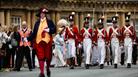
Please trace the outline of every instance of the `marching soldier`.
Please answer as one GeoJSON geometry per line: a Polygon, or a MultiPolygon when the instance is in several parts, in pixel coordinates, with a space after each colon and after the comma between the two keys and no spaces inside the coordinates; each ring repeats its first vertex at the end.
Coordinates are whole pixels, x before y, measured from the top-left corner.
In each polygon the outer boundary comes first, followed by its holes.
{"type": "Polygon", "coordinates": [[[117,23],[117,19],[118,17],[117,16],[113,16],[112,18],[112,22],[113,24],[111,28],[110,26],[109,33],[109,39],[111,44],[112,54],[113,59],[114,63],[114,68],[118,68],[117,67],[119,61],[119,59],[120,55],[119,57],[120,52],[119,48],[120,34],[120,29],[118,27],[117,23]]]}
{"type": "Polygon", "coordinates": [[[82,39],[83,43],[83,48],[85,56],[85,65],[86,69],[89,69],[90,62],[91,58],[92,48],[92,29],[89,24],[90,22],[89,23],[90,17],[89,15],[86,17],[85,18],[84,26],[81,31],[81,35],[83,40],[82,39]]]}
{"type": "Polygon", "coordinates": [[[129,13],[125,15],[125,26],[123,26],[122,31],[123,40],[124,44],[125,54],[126,58],[127,68],[131,68],[132,56],[132,52],[133,48],[132,50],[133,42],[137,41],[136,40],[136,34],[134,28],[134,26],[132,25],[130,25],[130,15],[131,17],[130,13],[129,13]]]}
{"type": "Polygon", "coordinates": [[[68,51],[68,57],[70,60],[70,69],[74,69],[76,54],[76,49],[78,37],[79,35],[77,26],[74,24],[74,14],[70,14],[72,15],[69,15],[69,18],[70,26],[66,28],[65,37],[66,43],[68,43],[68,49],[67,47],[68,51]]]}
{"type": "Polygon", "coordinates": [[[99,53],[99,59],[100,69],[103,69],[104,67],[105,56],[106,50],[105,52],[105,47],[108,42],[108,39],[106,30],[104,28],[104,23],[103,25],[104,18],[99,18],[98,21],[98,28],[95,30],[94,35],[95,33],[94,38],[93,44],[94,43],[96,45],[97,45],[99,53]]]}

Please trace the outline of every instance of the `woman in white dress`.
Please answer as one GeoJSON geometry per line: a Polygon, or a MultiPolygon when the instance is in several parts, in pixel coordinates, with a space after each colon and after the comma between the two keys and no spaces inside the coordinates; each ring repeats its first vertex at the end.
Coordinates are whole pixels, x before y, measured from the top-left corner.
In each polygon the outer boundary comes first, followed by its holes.
{"type": "Polygon", "coordinates": [[[55,49],[54,50],[54,54],[56,58],[56,66],[55,64],[56,67],[60,65],[58,65],[59,63],[58,62],[60,61],[62,65],[60,66],[66,66],[66,63],[64,59],[65,57],[66,48],[65,47],[64,37],[65,27],[67,25],[67,21],[63,19],[59,20],[57,24],[60,28],[58,28],[58,33],[54,38],[55,49]]]}

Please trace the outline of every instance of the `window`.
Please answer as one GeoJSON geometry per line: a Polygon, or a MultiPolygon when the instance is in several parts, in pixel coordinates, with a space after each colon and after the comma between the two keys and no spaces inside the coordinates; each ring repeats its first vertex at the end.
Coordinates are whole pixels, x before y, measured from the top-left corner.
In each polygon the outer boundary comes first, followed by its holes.
{"type": "Polygon", "coordinates": [[[138,19],[136,19],[135,22],[135,28],[138,33],[138,19]]]}
{"type": "Polygon", "coordinates": [[[130,21],[130,25],[134,26],[137,34],[138,36],[138,19],[134,19],[130,21]]]}
{"type": "Polygon", "coordinates": [[[19,16],[12,16],[11,19],[11,23],[15,25],[21,25],[21,17],[19,16]]]}

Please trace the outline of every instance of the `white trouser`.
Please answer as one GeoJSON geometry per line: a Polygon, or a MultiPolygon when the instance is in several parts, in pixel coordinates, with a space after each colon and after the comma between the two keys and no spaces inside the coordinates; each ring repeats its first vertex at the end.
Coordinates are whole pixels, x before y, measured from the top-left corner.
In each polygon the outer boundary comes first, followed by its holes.
{"type": "Polygon", "coordinates": [[[55,45],[55,53],[57,58],[56,63],[57,65],[58,63],[58,58],[64,67],[65,63],[66,65],[66,62],[64,60],[62,51],[63,52],[65,52],[61,50],[63,50],[63,47],[58,45],[55,45]]]}
{"type": "Polygon", "coordinates": [[[104,64],[105,56],[105,41],[101,38],[99,38],[98,41],[98,45],[99,57],[99,64],[104,64]]]}
{"type": "Polygon", "coordinates": [[[90,38],[85,38],[83,41],[83,48],[85,55],[85,64],[90,64],[91,55],[92,49],[92,42],[90,38]]]}
{"type": "Polygon", "coordinates": [[[74,57],[76,57],[76,53],[75,40],[73,39],[68,39],[68,46],[69,58],[74,57]]]}
{"type": "Polygon", "coordinates": [[[127,36],[124,40],[125,53],[126,59],[126,63],[131,63],[132,59],[132,39],[128,37],[127,36]]]}
{"type": "Polygon", "coordinates": [[[119,47],[119,42],[118,38],[112,38],[111,41],[111,45],[113,58],[114,64],[118,64],[119,60],[119,56],[120,52],[119,47]]]}

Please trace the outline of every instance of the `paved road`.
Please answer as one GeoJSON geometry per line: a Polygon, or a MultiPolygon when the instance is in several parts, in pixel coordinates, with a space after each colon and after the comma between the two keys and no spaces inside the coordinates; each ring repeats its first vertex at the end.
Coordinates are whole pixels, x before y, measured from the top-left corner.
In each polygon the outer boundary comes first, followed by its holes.
{"type": "MultiPolygon", "coordinates": [[[[71,70],[68,68],[67,67],[63,68],[51,68],[52,73],[51,77],[138,77],[138,65],[133,65],[132,68],[129,69],[124,66],[119,66],[119,68],[118,69],[114,69],[113,66],[105,66],[105,68],[103,69],[99,69],[99,67],[91,67],[90,69],[86,69],[83,67],[77,67],[73,70],[71,70]]],[[[0,77],[38,77],[39,72],[38,68],[30,72],[31,71],[27,71],[29,70],[25,68],[26,69],[22,69],[22,71],[18,72],[13,71],[11,72],[0,72],[0,77]]]]}

